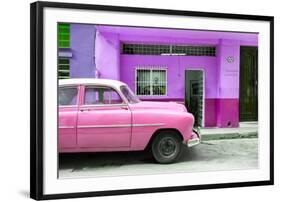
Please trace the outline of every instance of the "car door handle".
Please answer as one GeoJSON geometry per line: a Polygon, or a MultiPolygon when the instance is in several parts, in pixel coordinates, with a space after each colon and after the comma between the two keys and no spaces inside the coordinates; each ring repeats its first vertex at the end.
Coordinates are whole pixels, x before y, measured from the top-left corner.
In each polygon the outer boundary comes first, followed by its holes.
{"type": "Polygon", "coordinates": [[[126,106],[121,106],[121,109],[128,110],[128,107],[126,106]]]}
{"type": "Polygon", "coordinates": [[[81,112],[87,111],[91,111],[88,109],[80,109],[81,112]]]}

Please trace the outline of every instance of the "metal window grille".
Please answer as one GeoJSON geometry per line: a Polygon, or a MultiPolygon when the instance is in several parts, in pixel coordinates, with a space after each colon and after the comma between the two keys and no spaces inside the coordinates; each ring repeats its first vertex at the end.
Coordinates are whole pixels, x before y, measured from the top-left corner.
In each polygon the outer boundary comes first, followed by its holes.
{"type": "Polygon", "coordinates": [[[122,47],[122,52],[123,54],[144,55],[172,55],[193,56],[216,56],[216,47],[214,46],[200,46],[180,45],[164,45],[134,44],[123,44],[122,47]]]}
{"type": "Polygon", "coordinates": [[[215,47],[205,46],[172,46],[172,54],[180,54],[190,56],[216,56],[216,49],[215,47]]]}
{"type": "Polygon", "coordinates": [[[70,64],[69,59],[65,58],[63,59],[58,59],[58,75],[59,79],[65,79],[69,78],[69,74],[70,64]]]}
{"type": "Polygon", "coordinates": [[[147,68],[137,68],[136,71],[136,82],[135,80],[136,86],[136,94],[139,95],[166,95],[167,87],[167,74],[166,69],[154,67],[153,68],[149,68],[145,67],[147,68]]]}
{"type": "Polygon", "coordinates": [[[170,48],[169,45],[154,45],[136,44],[123,44],[123,54],[131,54],[148,55],[156,55],[167,54],[170,52],[170,48]]]}

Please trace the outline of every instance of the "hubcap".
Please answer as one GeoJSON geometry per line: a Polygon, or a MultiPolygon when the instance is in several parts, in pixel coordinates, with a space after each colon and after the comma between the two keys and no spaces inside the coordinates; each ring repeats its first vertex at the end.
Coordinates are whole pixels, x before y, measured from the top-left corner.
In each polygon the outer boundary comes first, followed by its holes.
{"type": "Polygon", "coordinates": [[[176,151],[176,144],[175,140],[169,137],[165,138],[164,138],[160,141],[159,146],[158,148],[160,153],[165,156],[169,156],[173,155],[176,151]]]}

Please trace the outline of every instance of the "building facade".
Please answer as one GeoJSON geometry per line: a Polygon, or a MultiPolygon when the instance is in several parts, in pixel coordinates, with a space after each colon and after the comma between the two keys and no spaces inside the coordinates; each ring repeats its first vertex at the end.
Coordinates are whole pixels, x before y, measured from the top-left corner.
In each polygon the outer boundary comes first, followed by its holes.
{"type": "Polygon", "coordinates": [[[126,83],[142,100],[173,101],[184,103],[196,118],[196,124],[205,127],[238,127],[240,121],[257,121],[257,68],[258,34],[211,31],[153,28],[90,25],[86,24],[58,24],[59,48],[58,66],[60,78],[105,78],[119,80],[126,83]]]}

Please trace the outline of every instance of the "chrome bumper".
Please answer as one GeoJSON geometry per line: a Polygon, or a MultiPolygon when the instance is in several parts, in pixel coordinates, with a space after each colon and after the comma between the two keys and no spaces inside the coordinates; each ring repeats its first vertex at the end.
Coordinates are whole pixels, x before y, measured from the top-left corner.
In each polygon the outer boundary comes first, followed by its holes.
{"type": "Polygon", "coordinates": [[[192,147],[197,145],[200,144],[201,140],[201,136],[198,131],[193,131],[192,134],[191,138],[187,141],[187,145],[188,147],[192,147]]]}
{"type": "Polygon", "coordinates": [[[197,145],[200,144],[201,141],[200,138],[193,138],[195,139],[190,139],[187,144],[188,147],[192,147],[197,145]]]}

